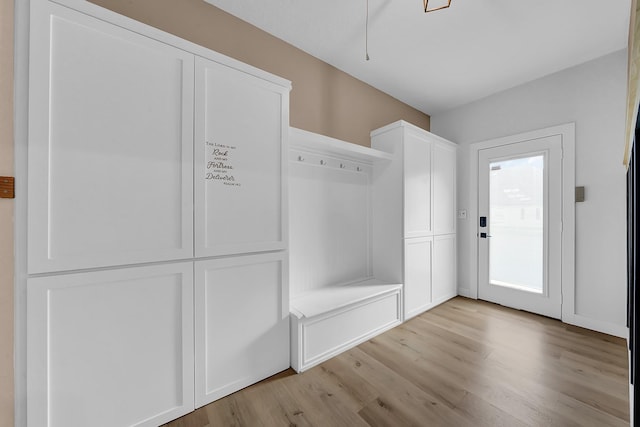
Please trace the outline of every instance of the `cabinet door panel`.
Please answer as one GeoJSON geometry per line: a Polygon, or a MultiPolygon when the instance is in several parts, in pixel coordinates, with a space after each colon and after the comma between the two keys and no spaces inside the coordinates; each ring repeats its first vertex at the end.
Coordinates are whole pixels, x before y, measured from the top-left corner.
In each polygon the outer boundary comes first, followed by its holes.
{"type": "Polygon", "coordinates": [[[446,234],[455,233],[456,226],[456,152],[454,148],[439,144],[435,144],[433,148],[433,180],[434,234],[446,234]]]}
{"type": "Polygon", "coordinates": [[[53,4],[42,2],[33,16],[32,24],[30,78],[30,114],[28,150],[28,178],[29,274],[192,257],[193,252],[192,187],[193,55],[121,28],[53,4]]]}
{"type": "Polygon", "coordinates": [[[457,294],[456,273],[456,234],[451,235],[435,236],[433,244],[433,303],[437,304],[451,298],[457,294]]]}
{"type": "Polygon", "coordinates": [[[133,268],[34,278],[28,280],[28,395],[27,402],[29,427],[139,426],[156,426],[193,410],[193,263],[179,263],[170,265],[133,268]]]}
{"type": "Polygon", "coordinates": [[[432,299],[432,291],[431,287],[432,281],[432,254],[433,238],[413,238],[411,239],[405,239],[405,245],[404,249],[405,255],[404,301],[405,320],[418,314],[426,310],[431,303],[432,299]]]}
{"type": "Polygon", "coordinates": [[[196,407],[199,407],[283,370],[289,368],[289,310],[286,255],[282,253],[267,254],[196,262],[196,298],[196,407]]]}
{"type": "Polygon", "coordinates": [[[407,132],[404,141],[404,238],[419,237],[431,234],[432,230],[431,183],[431,143],[423,137],[407,132]]]}
{"type": "Polygon", "coordinates": [[[196,256],[204,256],[284,249],[286,240],[286,204],[283,178],[286,174],[285,144],[288,133],[288,89],[212,61],[199,58],[196,64],[196,128],[195,132],[196,256]]]}

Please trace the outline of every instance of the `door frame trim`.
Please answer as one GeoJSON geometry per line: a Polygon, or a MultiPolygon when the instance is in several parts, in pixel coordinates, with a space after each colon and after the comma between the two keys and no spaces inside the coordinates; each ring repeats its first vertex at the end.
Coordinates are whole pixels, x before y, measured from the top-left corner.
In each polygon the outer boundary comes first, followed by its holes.
{"type": "MultiPolygon", "coordinates": [[[[562,227],[561,272],[561,304],[562,322],[575,324],[579,323],[575,311],[575,122],[555,126],[483,141],[470,144],[469,183],[470,192],[469,197],[470,217],[474,222],[478,219],[479,194],[478,171],[479,151],[483,149],[492,148],[524,141],[559,135],[562,141],[562,227]]],[[[476,243],[471,245],[471,274],[470,298],[478,299],[478,274],[479,268],[477,227],[475,223],[469,232],[471,239],[476,243]]]]}

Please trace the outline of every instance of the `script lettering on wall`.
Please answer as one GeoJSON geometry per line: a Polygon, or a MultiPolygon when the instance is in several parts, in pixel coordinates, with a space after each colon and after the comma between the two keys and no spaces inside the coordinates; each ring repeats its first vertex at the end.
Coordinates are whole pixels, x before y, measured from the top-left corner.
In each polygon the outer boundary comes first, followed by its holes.
{"type": "Polygon", "coordinates": [[[283,190],[283,133],[288,131],[284,118],[288,88],[280,86],[219,63],[199,58],[196,62],[196,109],[195,131],[197,172],[195,186],[196,256],[229,255],[239,253],[278,250],[286,248],[283,209],[285,205],[283,190]]]}
{"type": "Polygon", "coordinates": [[[205,141],[207,155],[206,160],[206,170],[205,179],[220,183],[229,186],[241,186],[241,184],[236,176],[233,157],[237,150],[237,146],[214,143],[205,141]]]}

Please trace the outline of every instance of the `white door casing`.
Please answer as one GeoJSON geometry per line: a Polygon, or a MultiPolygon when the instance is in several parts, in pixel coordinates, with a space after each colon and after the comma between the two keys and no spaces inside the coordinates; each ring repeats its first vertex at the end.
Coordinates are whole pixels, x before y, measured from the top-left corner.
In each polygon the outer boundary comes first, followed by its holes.
{"type": "MultiPolygon", "coordinates": [[[[575,123],[566,124],[470,144],[470,198],[469,202],[470,210],[470,219],[475,222],[476,226],[472,227],[473,239],[477,239],[479,211],[478,176],[478,170],[480,151],[484,149],[503,146],[519,142],[544,138],[557,135],[562,139],[561,171],[561,183],[559,184],[561,193],[561,212],[562,230],[560,256],[561,282],[561,319],[571,324],[575,314],[575,192],[575,123]]],[[[479,250],[478,245],[471,245],[471,263],[469,267],[476,280],[475,285],[470,288],[470,297],[477,298],[479,291],[479,250]]]]}

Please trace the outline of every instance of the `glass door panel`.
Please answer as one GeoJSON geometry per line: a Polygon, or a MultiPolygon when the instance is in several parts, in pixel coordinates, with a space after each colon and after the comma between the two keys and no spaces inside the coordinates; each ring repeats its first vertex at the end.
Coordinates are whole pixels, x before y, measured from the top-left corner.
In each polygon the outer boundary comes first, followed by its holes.
{"type": "Polygon", "coordinates": [[[489,281],[491,285],[508,287],[540,294],[544,292],[544,211],[544,155],[530,156],[490,162],[489,183],[490,190],[489,223],[489,281]]]}

